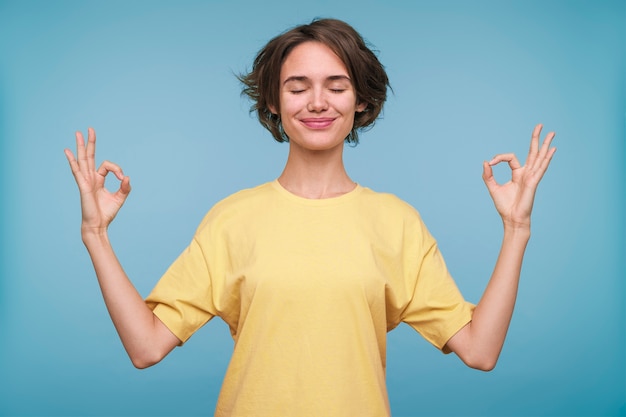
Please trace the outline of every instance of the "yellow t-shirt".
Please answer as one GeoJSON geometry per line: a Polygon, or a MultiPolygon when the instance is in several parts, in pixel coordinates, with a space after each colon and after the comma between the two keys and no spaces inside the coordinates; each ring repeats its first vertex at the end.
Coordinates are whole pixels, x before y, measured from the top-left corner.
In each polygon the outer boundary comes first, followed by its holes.
{"type": "Polygon", "coordinates": [[[402,322],[408,323],[436,347],[442,349],[451,336],[471,320],[473,305],[464,301],[448,272],[434,240],[413,208],[393,195],[377,193],[360,186],[340,197],[316,200],[295,196],[274,181],[235,194],[216,204],[202,221],[190,245],[171,266],[146,300],[157,316],[183,342],[215,315],[228,323],[235,345],[216,408],[216,416],[342,416],[382,416],[390,414],[385,380],[386,333],[402,322]]]}

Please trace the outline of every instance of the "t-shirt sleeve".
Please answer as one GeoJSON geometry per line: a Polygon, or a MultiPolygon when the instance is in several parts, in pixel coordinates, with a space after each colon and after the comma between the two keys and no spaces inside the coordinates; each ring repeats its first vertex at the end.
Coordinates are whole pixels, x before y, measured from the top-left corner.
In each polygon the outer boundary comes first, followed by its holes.
{"type": "Polygon", "coordinates": [[[411,326],[432,344],[445,353],[451,353],[445,346],[449,339],[463,327],[471,321],[474,305],[464,299],[448,270],[435,240],[418,216],[415,244],[409,245],[417,254],[416,261],[409,270],[410,298],[407,306],[402,315],[401,320],[411,326]]]}
{"type": "Polygon", "coordinates": [[[162,277],[146,299],[146,304],[152,309],[154,313],[183,343],[196,331],[216,315],[216,309],[213,303],[213,299],[209,260],[210,254],[204,249],[196,235],[190,244],[173,263],[162,277]]]}

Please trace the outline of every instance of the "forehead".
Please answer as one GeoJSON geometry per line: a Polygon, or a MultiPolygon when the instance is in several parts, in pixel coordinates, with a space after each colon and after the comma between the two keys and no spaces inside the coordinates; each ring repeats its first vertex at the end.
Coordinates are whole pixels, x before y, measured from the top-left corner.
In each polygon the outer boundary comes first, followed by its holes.
{"type": "Polygon", "coordinates": [[[281,67],[281,81],[287,78],[297,76],[311,78],[316,78],[342,75],[348,77],[348,72],[346,67],[342,61],[329,47],[322,43],[314,41],[309,41],[298,45],[288,54],[281,67]]]}

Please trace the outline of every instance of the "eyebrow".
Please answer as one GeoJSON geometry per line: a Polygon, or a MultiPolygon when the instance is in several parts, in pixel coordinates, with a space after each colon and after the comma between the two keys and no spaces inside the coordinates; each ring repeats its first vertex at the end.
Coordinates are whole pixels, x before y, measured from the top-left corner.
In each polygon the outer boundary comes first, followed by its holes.
{"type": "MultiPolygon", "coordinates": [[[[290,82],[306,82],[310,80],[308,77],[304,76],[290,76],[283,82],[283,86],[284,85],[290,82]]],[[[349,77],[345,75],[332,75],[326,78],[327,81],[345,80],[350,82],[351,81],[349,77]]]]}

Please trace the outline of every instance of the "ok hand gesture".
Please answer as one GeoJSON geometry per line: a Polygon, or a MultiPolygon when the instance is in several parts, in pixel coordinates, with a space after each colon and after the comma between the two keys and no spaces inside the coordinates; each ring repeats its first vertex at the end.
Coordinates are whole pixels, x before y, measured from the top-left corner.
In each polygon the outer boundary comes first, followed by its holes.
{"type": "Polygon", "coordinates": [[[96,135],[94,129],[88,128],[88,141],[86,145],[81,131],[76,133],[77,160],[68,148],[64,151],[79,189],[81,201],[82,215],[82,229],[83,237],[87,234],[103,234],[125,201],[131,190],[129,177],[124,175],[121,168],[112,162],[104,161],[96,171],[95,164],[96,135]],[[113,193],[109,192],[104,186],[106,177],[110,171],[121,181],[119,189],[113,193]]]}
{"type": "Polygon", "coordinates": [[[548,167],[557,148],[549,148],[555,134],[554,132],[548,133],[539,149],[539,141],[542,125],[538,124],[533,130],[529,153],[525,165],[521,166],[515,155],[511,153],[496,155],[491,161],[483,163],[483,179],[495,204],[497,210],[506,226],[521,227],[529,227],[534,198],[537,187],[548,167]],[[493,175],[492,167],[501,162],[507,162],[512,171],[511,180],[504,184],[498,184],[493,175]]]}

